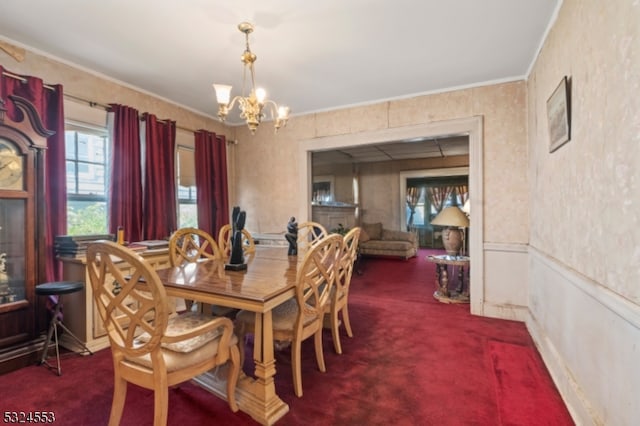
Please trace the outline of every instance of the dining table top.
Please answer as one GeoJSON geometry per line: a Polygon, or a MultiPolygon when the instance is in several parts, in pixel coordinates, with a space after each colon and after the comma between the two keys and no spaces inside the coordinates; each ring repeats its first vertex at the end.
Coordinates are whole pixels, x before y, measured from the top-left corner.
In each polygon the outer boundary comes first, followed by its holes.
{"type": "Polygon", "coordinates": [[[189,263],[174,267],[158,270],[157,273],[169,295],[188,298],[235,308],[244,309],[260,312],[271,309],[294,295],[297,279],[298,268],[304,256],[287,256],[287,247],[256,247],[255,252],[245,256],[246,270],[225,270],[225,260],[209,260],[201,262],[189,263]]]}

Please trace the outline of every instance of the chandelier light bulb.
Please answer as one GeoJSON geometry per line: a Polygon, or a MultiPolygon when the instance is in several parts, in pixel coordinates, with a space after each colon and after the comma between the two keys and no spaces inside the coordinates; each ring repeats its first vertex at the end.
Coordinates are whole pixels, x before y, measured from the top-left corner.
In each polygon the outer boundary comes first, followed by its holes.
{"type": "Polygon", "coordinates": [[[286,106],[280,106],[278,109],[278,119],[284,119],[284,120],[288,119],[290,111],[290,108],[286,106]]]}
{"type": "Polygon", "coordinates": [[[264,104],[264,103],[266,99],[266,91],[262,88],[257,88],[255,92],[257,100],[259,104],[264,104]]]}

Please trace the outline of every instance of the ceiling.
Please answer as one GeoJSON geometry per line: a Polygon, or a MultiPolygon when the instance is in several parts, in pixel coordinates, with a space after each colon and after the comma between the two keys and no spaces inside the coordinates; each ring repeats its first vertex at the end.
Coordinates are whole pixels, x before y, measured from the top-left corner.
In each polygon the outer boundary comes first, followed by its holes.
{"type": "Polygon", "coordinates": [[[349,163],[349,164],[358,163],[387,161],[439,157],[446,157],[464,155],[468,155],[469,151],[468,136],[454,136],[456,137],[422,139],[418,140],[402,141],[380,144],[337,149],[335,150],[314,152],[312,158],[313,166],[330,165],[349,163]]]}
{"type": "MultiPolygon", "coordinates": [[[[239,94],[242,81],[242,66],[239,59],[244,47],[244,35],[237,30],[237,23],[250,20],[256,27],[250,38],[252,51],[257,55],[256,81],[276,102],[291,106],[292,116],[485,84],[526,78],[560,0],[324,0],[320,1],[278,0],[251,1],[247,0],[120,0],[98,1],[76,0],[1,0],[0,5],[0,40],[89,71],[212,117],[217,113],[212,82],[234,85],[233,95],[239,94]]],[[[239,123],[237,116],[230,116],[231,123],[239,123]]]]}

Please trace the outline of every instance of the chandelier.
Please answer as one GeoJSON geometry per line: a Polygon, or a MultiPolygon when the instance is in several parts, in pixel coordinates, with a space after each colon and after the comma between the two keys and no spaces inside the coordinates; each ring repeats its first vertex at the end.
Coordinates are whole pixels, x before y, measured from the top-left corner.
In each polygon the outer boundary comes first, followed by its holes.
{"type": "Polygon", "coordinates": [[[231,92],[232,86],[221,84],[213,84],[219,108],[218,113],[218,117],[224,122],[229,112],[237,102],[240,110],[240,117],[245,120],[252,134],[255,134],[258,127],[268,112],[273,121],[276,133],[279,128],[286,125],[290,111],[289,107],[283,106],[279,107],[274,101],[266,99],[266,93],[264,89],[260,88],[256,88],[254,64],[257,58],[256,55],[251,52],[249,44],[249,35],[254,29],[253,25],[247,22],[242,22],[238,25],[238,29],[245,34],[246,44],[246,48],[241,57],[241,60],[244,65],[243,70],[243,80],[242,95],[231,98],[231,92]],[[245,96],[247,85],[248,74],[250,74],[251,84],[251,89],[249,95],[245,96]]]}

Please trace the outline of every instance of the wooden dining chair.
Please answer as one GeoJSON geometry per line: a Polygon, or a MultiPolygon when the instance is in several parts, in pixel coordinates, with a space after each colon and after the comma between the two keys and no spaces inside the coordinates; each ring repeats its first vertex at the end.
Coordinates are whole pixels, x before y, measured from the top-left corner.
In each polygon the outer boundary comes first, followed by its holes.
{"type": "MultiPolygon", "coordinates": [[[[207,260],[224,260],[225,258],[218,244],[211,235],[203,230],[191,227],[186,227],[175,231],[171,236],[169,242],[169,258],[171,266],[179,266],[186,263],[192,263],[207,260]]],[[[219,316],[232,316],[236,311],[235,309],[221,306],[199,303],[198,308],[199,312],[209,312],[219,316]]],[[[190,300],[185,300],[187,310],[192,310],[194,302],[190,300]]]]}
{"type": "Polygon", "coordinates": [[[169,241],[169,258],[171,266],[178,266],[184,263],[191,263],[203,259],[223,259],[220,249],[214,238],[209,234],[201,229],[189,227],[179,229],[172,234],[169,241]]]}
{"type": "Polygon", "coordinates": [[[297,247],[299,255],[304,255],[305,251],[309,249],[314,243],[328,235],[328,233],[325,227],[319,223],[311,221],[307,221],[298,225],[297,238],[297,247]]]}
{"type": "Polygon", "coordinates": [[[225,224],[220,228],[218,236],[218,245],[223,259],[229,259],[231,252],[231,238],[232,228],[231,224],[225,224]]]}
{"type": "MultiPolygon", "coordinates": [[[[229,259],[231,252],[231,240],[232,228],[230,224],[226,224],[221,227],[218,237],[218,243],[223,259],[229,259]]],[[[255,242],[253,237],[249,231],[243,228],[242,233],[242,242],[243,252],[245,255],[250,254],[255,252],[255,242]]]]}
{"type": "Polygon", "coordinates": [[[109,425],[116,426],[121,421],[129,382],[154,391],[154,426],[167,424],[169,387],[187,381],[217,366],[228,364],[227,384],[226,389],[228,402],[232,411],[237,411],[235,390],[240,368],[240,357],[237,338],[233,331],[233,323],[229,318],[208,316],[191,312],[170,317],[165,289],[154,269],[138,254],[111,241],[91,243],[87,249],[87,268],[95,303],[109,337],[114,367],[114,388],[109,425]],[[125,262],[131,267],[123,270],[121,262],[125,262]]]}
{"type": "Polygon", "coordinates": [[[357,255],[358,244],[361,228],[359,227],[354,227],[344,235],[344,242],[340,259],[340,267],[338,271],[334,286],[331,291],[330,298],[330,302],[327,306],[326,314],[330,320],[330,324],[334,346],[336,353],[342,354],[339,329],[341,324],[340,313],[348,336],[353,337],[348,311],[348,299],[350,286],[354,265],[357,255]]]}
{"type": "MultiPolygon", "coordinates": [[[[273,339],[280,342],[291,342],[291,360],[293,380],[295,394],[299,397],[303,396],[301,373],[301,342],[314,335],[314,341],[316,360],[320,372],[326,371],[323,353],[322,339],[324,314],[330,301],[330,293],[335,281],[338,268],[338,260],[342,250],[343,239],[341,235],[333,234],[319,241],[306,253],[302,263],[298,266],[295,296],[279,305],[272,310],[273,339]]],[[[244,336],[255,331],[255,312],[240,310],[236,317],[236,329],[241,342],[245,341],[244,336]]],[[[241,363],[244,358],[244,345],[240,345],[241,363]]]]}

